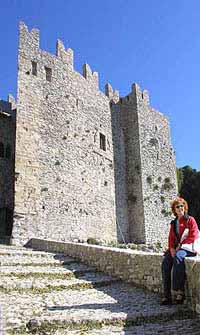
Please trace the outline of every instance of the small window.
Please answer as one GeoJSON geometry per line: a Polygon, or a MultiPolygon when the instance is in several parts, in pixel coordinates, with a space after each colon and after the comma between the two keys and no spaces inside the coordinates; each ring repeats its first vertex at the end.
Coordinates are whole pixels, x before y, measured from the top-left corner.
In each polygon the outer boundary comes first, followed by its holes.
{"type": "Polygon", "coordinates": [[[106,150],[106,136],[101,133],[100,134],[100,149],[104,150],[105,152],[106,150]]]}
{"type": "Polygon", "coordinates": [[[34,61],[32,61],[32,75],[37,76],[37,63],[34,61]]]}
{"type": "Polygon", "coordinates": [[[47,81],[51,82],[52,76],[52,69],[45,66],[46,78],[47,81]]]}
{"type": "Polygon", "coordinates": [[[8,159],[12,158],[11,157],[11,146],[9,145],[6,146],[6,150],[5,157],[8,159]]]}
{"type": "Polygon", "coordinates": [[[4,145],[1,141],[0,143],[0,157],[3,158],[4,156],[4,145]]]}

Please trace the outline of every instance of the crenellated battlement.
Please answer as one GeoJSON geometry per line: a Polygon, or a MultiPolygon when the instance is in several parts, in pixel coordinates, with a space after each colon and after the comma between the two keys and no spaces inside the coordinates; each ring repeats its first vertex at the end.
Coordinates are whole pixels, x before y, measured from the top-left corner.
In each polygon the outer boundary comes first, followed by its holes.
{"type": "Polygon", "coordinates": [[[145,105],[149,107],[150,107],[150,102],[149,93],[146,89],[142,91],[142,90],[138,84],[137,83],[133,83],[131,87],[131,92],[127,95],[123,97],[119,97],[119,95],[118,91],[114,91],[111,85],[110,84],[106,84],[105,89],[105,93],[108,98],[116,103],[128,105],[130,104],[142,102],[145,105]]]}
{"type": "Polygon", "coordinates": [[[92,72],[92,71],[89,65],[88,64],[84,64],[83,67],[83,77],[90,82],[91,82],[95,85],[98,90],[99,86],[98,72],[92,72]]]}
{"type": "Polygon", "coordinates": [[[64,43],[60,40],[58,38],[56,45],[56,56],[63,61],[63,63],[67,65],[72,71],[74,67],[74,61],[73,50],[71,48],[65,49],[64,43]]]}
{"type": "Polygon", "coordinates": [[[140,86],[136,83],[133,83],[132,86],[132,91],[131,93],[135,95],[138,101],[140,100],[140,101],[142,100],[144,104],[148,105],[149,107],[150,105],[150,101],[149,92],[145,89],[146,90],[142,90],[140,86]]]}
{"type": "Polygon", "coordinates": [[[34,28],[29,32],[28,28],[25,24],[24,22],[20,22],[19,27],[19,49],[22,49],[27,48],[27,45],[30,49],[30,51],[34,51],[39,50],[40,37],[38,29],[34,28]]]}
{"type": "Polygon", "coordinates": [[[105,94],[110,100],[111,101],[115,102],[115,103],[119,101],[119,91],[115,90],[114,91],[112,87],[108,82],[105,86],[105,94]]]}
{"type": "MultiPolygon", "coordinates": [[[[66,49],[64,43],[59,39],[57,40],[56,45],[56,55],[53,55],[43,50],[39,50],[39,44],[40,40],[39,35],[39,29],[33,29],[29,31],[27,26],[22,22],[20,22],[19,29],[19,50],[22,54],[27,56],[31,58],[35,61],[37,57],[37,53],[39,52],[45,57],[46,57],[48,62],[54,64],[55,57],[59,60],[65,65],[67,65],[68,70],[74,71],[74,51],[70,48],[66,49]]],[[[83,74],[82,72],[83,77],[97,89],[99,89],[99,80],[97,72],[93,72],[88,64],[84,64],[83,67],[83,74]]]]}
{"type": "Polygon", "coordinates": [[[142,93],[142,97],[144,102],[148,105],[150,105],[150,101],[149,92],[146,90],[145,89],[142,93]]]}
{"type": "MultiPolygon", "coordinates": [[[[39,49],[40,39],[40,34],[39,30],[34,28],[30,32],[24,22],[20,22],[19,29],[19,48],[22,53],[29,54],[33,58],[35,57],[37,52],[41,51],[43,55],[48,55],[55,58],[55,56],[65,64],[69,70],[74,71],[74,51],[70,48],[66,49],[64,43],[59,39],[57,40],[56,45],[56,55],[53,55],[45,51],[39,49]]],[[[130,103],[134,100],[136,95],[137,99],[143,100],[146,105],[150,104],[149,98],[149,94],[147,90],[142,90],[138,84],[134,83],[132,87],[131,93],[124,97],[119,98],[119,91],[113,89],[109,82],[105,86],[105,94],[111,102],[118,103],[116,102],[125,103],[130,103]]],[[[90,67],[86,62],[83,66],[83,70],[82,74],[84,78],[98,90],[99,88],[99,79],[98,72],[93,72],[90,67]]]]}
{"type": "Polygon", "coordinates": [[[11,110],[13,110],[17,108],[17,104],[15,98],[10,94],[9,94],[7,99],[8,101],[11,105],[11,110]]]}

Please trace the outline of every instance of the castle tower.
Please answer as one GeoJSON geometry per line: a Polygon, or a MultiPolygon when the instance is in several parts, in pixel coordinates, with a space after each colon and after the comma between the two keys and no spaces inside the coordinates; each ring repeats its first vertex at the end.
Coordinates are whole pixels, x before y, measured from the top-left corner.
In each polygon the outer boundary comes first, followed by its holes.
{"type": "Polygon", "coordinates": [[[83,75],[76,72],[73,67],[73,50],[65,48],[64,44],[59,40],[56,46],[56,55],[49,54],[39,48],[39,32],[35,28],[30,32],[25,25],[21,22],[19,40],[18,73],[16,155],[16,170],[17,178],[15,188],[15,209],[13,233],[14,243],[26,243],[30,238],[35,237],[65,241],[86,241],[89,237],[106,241],[117,240],[116,227],[113,152],[110,107],[109,100],[98,88],[98,74],[92,71],[87,63],[83,67],[83,75]]]}
{"type": "MultiPolygon", "coordinates": [[[[127,222],[120,220],[122,228],[126,235],[129,233],[129,242],[152,244],[150,243],[166,243],[168,232],[171,213],[169,206],[171,200],[177,195],[176,172],[176,167],[174,153],[170,139],[170,129],[168,119],[157,111],[151,108],[147,91],[142,91],[138,85],[134,83],[131,93],[124,98],[120,98],[118,103],[112,103],[112,114],[116,130],[120,137],[115,137],[114,145],[116,168],[119,173],[118,180],[115,182],[125,186],[122,189],[124,194],[117,195],[116,206],[123,208],[128,214],[127,222]],[[127,206],[122,206],[122,202],[124,205],[127,198],[127,206]],[[115,144],[118,140],[118,145],[115,144]]],[[[121,187],[118,184],[117,189],[121,187]]]]}

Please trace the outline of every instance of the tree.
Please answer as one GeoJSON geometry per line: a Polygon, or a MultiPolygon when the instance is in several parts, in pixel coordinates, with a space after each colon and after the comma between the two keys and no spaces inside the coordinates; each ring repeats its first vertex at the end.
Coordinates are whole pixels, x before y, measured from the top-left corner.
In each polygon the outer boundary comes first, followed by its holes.
{"type": "Polygon", "coordinates": [[[183,183],[183,175],[182,168],[176,168],[177,183],[178,185],[178,192],[180,193],[181,188],[183,183]]]}
{"type": "Polygon", "coordinates": [[[178,168],[177,177],[179,192],[180,196],[184,198],[188,203],[189,209],[189,214],[193,216],[196,220],[200,228],[200,171],[198,171],[189,166],[185,166],[181,168],[178,168]]]}

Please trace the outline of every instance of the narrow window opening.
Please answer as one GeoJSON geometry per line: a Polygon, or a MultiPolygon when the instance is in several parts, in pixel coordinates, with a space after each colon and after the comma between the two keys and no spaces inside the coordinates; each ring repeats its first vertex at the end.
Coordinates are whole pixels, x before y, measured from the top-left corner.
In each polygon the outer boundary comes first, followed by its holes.
{"type": "Polygon", "coordinates": [[[11,157],[11,146],[9,145],[6,146],[6,150],[5,157],[8,159],[12,158],[11,157]]]}
{"type": "Polygon", "coordinates": [[[0,157],[3,158],[4,156],[4,145],[1,141],[0,143],[0,157]]]}
{"type": "Polygon", "coordinates": [[[101,133],[100,134],[100,149],[104,150],[105,152],[106,150],[106,136],[101,133]]]}
{"type": "Polygon", "coordinates": [[[37,76],[37,63],[34,61],[32,61],[32,75],[37,76]]]}
{"type": "Polygon", "coordinates": [[[47,81],[51,82],[52,78],[52,69],[45,66],[46,78],[47,81]]]}

